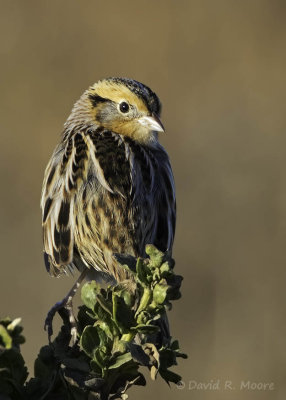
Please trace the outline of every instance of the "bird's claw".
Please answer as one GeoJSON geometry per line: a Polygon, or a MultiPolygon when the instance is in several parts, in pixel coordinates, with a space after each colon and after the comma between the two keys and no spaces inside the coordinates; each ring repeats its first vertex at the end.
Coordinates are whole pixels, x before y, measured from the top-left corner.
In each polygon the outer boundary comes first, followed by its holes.
{"type": "Polygon", "coordinates": [[[44,329],[48,334],[48,338],[50,344],[51,342],[51,338],[53,334],[53,329],[52,322],[53,324],[53,319],[56,313],[62,306],[59,308],[57,303],[56,305],[52,307],[50,311],[49,311],[45,320],[44,329]]]}
{"type": "Polygon", "coordinates": [[[51,309],[48,313],[45,321],[44,328],[46,332],[47,330],[49,343],[51,343],[51,338],[53,334],[53,328],[52,323],[55,315],[56,315],[57,311],[62,318],[64,323],[68,323],[70,326],[70,333],[71,337],[69,345],[72,346],[76,343],[77,339],[77,325],[76,320],[73,313],[72,302],[70,298],[65,298],[61,301],[56,303],[51,309]]]}

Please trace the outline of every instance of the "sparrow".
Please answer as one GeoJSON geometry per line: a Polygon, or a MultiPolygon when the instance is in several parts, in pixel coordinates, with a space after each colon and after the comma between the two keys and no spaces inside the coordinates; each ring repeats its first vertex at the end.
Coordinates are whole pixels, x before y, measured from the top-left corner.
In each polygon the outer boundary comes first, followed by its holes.
{"type": "Polygon", "coordinates": [[[60,141],[53,153],[45,171],[41,201],[44,254],[46,269],[53,277],[71,272],[76,269],[80,271],[81,275],[67,296],[52,308],[46,320],[49,338],[52,334],[52,318],[62,306],[68,310],[71,324],[75,326],[72,311],[72,299],[77,289],[84,278],[108,282],[112,284],[131,281],[133,277],[118,263],[114,253],[125,254],[144,258],[146,244],[154,244],[159,250],[171,252],[174,240],[176,216],[176,204],[174,180],[168,154],[158,140],[158,133],[165,131],[160,119],[161,105],[159,98],[150,88],[136,80],[112,77],[100,80],[86,90],[74,106],[64,126],[60,141]]]}

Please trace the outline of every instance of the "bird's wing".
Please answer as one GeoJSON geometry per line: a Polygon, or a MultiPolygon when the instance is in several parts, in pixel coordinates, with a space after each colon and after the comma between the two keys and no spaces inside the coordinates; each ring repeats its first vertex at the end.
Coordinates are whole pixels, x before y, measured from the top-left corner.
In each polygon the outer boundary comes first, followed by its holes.
{"type": "MultiPolygon", "coordinates": [[[[66,270],[73,267],[74,256],[79,256],[83,262],[85,258],[80,254],[74,254],[74,249],[77,241],[85,241],[83,232],[85,225],[89,225],[85,213],[85,205],[92,195],[102,190],[124,196],[123,184],[128,185],[128,178],[126,182],[116,178],[113,162],[116,158],[116,167],[120,161],[114,151],[109,158],[106,150],[110,147],[120,149],[121,155],[124,146],[118,135],[114,135],[110,132],[84,131],[70,136],[55,151],[46,169],[43,185],[41,205],[43,218],[42,220],[45,258],[47,270],[53,275],[57,275],[66,270]],[[114,140],[118,141],[114,147],[107,141],[112,141],[114,146],[114,140]]],[[[92,240],[93,246],[91,258],[96,258],[99,269],[104,269],[103,261],[100,255],[101,249],[96,247],[96,240],[92,240]]],[[[97,235],[96,228],[94,234],[97,235]]]]}
{"type": "Polygon", "coordinates": [[[46,266],[49,272],[53,275],[58,275],[65,269],[63,266],[71,265],[73,258],[74,231],[75,229],[73,215],[74,202],[75,198],[74,193],[74,189],[78,181],[79,176],[84,172],[85,158],[80,149],[75,146],[75,138],[73,136],[57,147],[50,160],[46,169],[43,185],[41,204],[42,212],[43,240],[46,266]]]}

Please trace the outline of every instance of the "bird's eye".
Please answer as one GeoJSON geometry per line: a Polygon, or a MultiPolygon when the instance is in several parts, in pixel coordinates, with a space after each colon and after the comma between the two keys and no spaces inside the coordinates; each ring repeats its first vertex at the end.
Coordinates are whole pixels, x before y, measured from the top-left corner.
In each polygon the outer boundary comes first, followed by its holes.
{"type": "Polygon", "coordinates": [[[119,108],[122,113],[127,113],[129,110],[129,104],[126,102],[124,101],[120,103],[119,108]]]}

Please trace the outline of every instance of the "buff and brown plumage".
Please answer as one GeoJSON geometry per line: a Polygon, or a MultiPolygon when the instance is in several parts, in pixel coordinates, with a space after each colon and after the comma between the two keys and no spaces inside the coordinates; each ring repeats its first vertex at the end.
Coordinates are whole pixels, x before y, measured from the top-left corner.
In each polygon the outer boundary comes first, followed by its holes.
{"type": "Polygon", "coordinates": [[[130,279],[126,272],[116,261],[113,253],[126,253],[137,257],[145,255],[145,245],[151,243],[163,251],[172,250],[175,227],[175,193],[173,175],[167,153],[158,141],[158,132],[165,131],[159,118],[161,106],[158,97],[146,86],[136,81],[124,78],[109,78],[97,82],[87,90],[75,104],[72,111],[65,124],[60,143],[56,148],[46,168],[41,201],[45,260],[47,269],[51,275],[56,276],[75,268],[92,277],[96,275],[107,280],[119,282],[130,279]]]}

